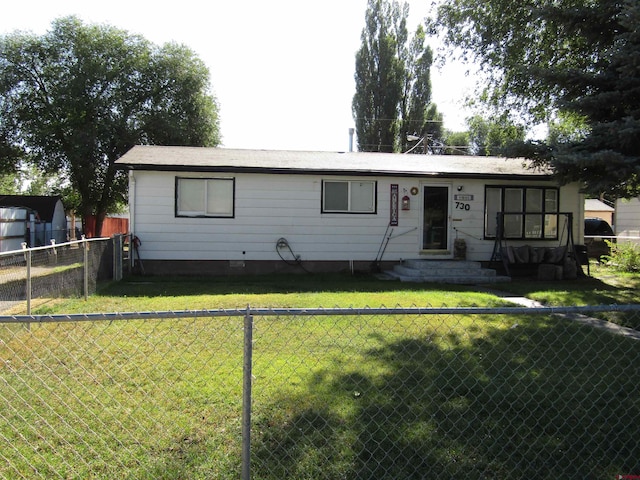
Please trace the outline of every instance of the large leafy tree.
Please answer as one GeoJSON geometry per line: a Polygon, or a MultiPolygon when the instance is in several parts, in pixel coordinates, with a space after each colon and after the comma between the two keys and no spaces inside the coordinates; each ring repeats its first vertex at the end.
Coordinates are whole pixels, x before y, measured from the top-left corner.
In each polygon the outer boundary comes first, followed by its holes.
{"type": "Polygon", "coordinates": [[[78,194],[80,210],[83,216],[96,215],[98,235],[105,214],[117,208],[125,199],[127,182],[126,175],[114,167],[114,162],[135,144],[172,144],[199,146],[213,146],[219,143],[218,107],[210,89],[208,69],[189,48],[174,44],[155,46],[143,38],[109,26],[86,25],[74,16],[55,20],[50,31],[41,36],[17,32],[0,38],[0,147],[11,153],[13,158],[23,158],[34,162],[46,172],[58,172],[78,194]]]}
{"type": "Polygon", "coordinates": [[[364,27],[361,35],[362,45],[356,54],[355,71],[356,92],[353,98],[352,107],[356,128],[359,150],[391,152],[401,150],[405,152],[410,145],[406,138],[408,134],[420,136],[441,131],[441,118],[431,100],[430,68],[433,61],[433,53],[425,43],[425,30],[420,26],[410,40],[407,28],[409,4],[383,0],[368,0],[364,27]]]}
{"type": "Polygon", "coordinates": [[[0,195],[14,195],[19,193],[20,185],[20,180],[17,175],[13,174],[0,174],[0,195]]]}
{"type": "Polygon", "coordinates": [[[398,133],[398,110],[402,92],[404,71],[397,54],[398,44],[397,31],[406,37],[406,26],[407,6],[401,11],[397,2],[390,4],[384,0],[369,0],[365,16],[365,26],[361,34],[362,44],[356,55],[356,69],[355,73],[356,89],[352,104],[359,150],[391,152],[395,150],[398,133]]]}
{"type": "Polygon", "coordinates": [[[502,113],[526,115],[532,120],[542,121],[568,115],[578,118],[584,135],[562,135],[562,142],[531,143],[519,151],[542,162],[550,162],[564,181],[580,180],[590,192],[605,192],[625,196],[637,194],[640,188],[640,49],[638,26],[640,22],[640,4],[634,0],[525,0],[518,2],[503,0],[443,0],[430,24],[433,30],[442,34],[446,43],[473,57],[486,68],[487,82],[483,98],[502,113]]]}
{"type": "Polygon", "coordinates": [[[442,114],[438,112],[435,104],[431,103],[432,87],[430,73],[433,62],[433,51],[426,43],[426,34],[424,28],[419,25],[409,45],[405,62],[405,86],[401,102],[401,125],[399,142],[401,151],[408,151],[411,145],[410,136],[422,137],[426,142],[422,145],[428,148],[441,141],[443,133],[442,114]]]}
{"type": "Polygon", "coordinates": [[[523,142],[526,134],[524,127],[517,125],[509,120],[506,116],[496,117],[487,119],[477,115],[467,119],[467,123],[469,130],[469,137],[471,148],[471,153],[484,156],[495,155],[500,155],[514,142],[523,142]]]}
{"type": "Polygon", "coordinates": [[[16,173],[0,175],[0,195],[17,195],[21,194],[28,195],[47,195],[60,194],[60,186],[59,177],[52,175],[45,175],[34,165],[23,163],[16,173]]]}
{"type": "Polygon", "coordinates": [[[470,137],[468,131],[456,132],[445,130],[443,133],[443,154],[452,155],[470,155],[472,151],[470,137]]]}

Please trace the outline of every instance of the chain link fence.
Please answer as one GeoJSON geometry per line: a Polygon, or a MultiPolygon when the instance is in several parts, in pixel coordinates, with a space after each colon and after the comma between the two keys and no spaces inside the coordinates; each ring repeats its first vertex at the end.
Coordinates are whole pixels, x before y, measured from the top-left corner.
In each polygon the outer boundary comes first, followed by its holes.
{"type": "Polygon", "coordinates": [[[640,344],[637,331],[613,326],[599,319],[604,315],[640,318],[640,306],[549,308],[493,308],[278,310],[149,312],[89,315],[0,316],[0,478],[258,479],[565,478],[609,479],[640,474],[640,344]]]}
{"type": "Polygon", "coordinates": [[[74,296],[87,296],[95,292],[98,280],[110,278],[113,270],[113,247],[112,240],[108,238],[96,238],[32,248],[25,248],[19,251],[0,252],[0,312],[8,312],[17,311],[30,313],[31,301],[44,302],[51,298],[58,298],[74,296]]]}

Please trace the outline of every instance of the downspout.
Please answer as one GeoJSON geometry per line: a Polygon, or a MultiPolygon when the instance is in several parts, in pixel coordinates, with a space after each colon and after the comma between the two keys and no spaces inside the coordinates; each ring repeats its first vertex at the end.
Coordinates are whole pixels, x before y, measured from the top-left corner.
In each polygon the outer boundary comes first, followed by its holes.
{"type": "Polygon", "coordinates": [[[133,234],[135,231],[135,211],[136,189],[136,185],[134,171],[129,169],[129,233],[133,234]]]}

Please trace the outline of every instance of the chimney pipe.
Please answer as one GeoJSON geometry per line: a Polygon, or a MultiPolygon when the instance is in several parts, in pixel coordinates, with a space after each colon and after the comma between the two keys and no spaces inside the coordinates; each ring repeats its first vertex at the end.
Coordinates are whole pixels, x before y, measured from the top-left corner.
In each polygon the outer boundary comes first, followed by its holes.
{"type": "Polygon", "coordinates": [[[353,139],[355,131],[355,129],[353,128],[349,128],[349,152],[353,152],[353,139]]]}

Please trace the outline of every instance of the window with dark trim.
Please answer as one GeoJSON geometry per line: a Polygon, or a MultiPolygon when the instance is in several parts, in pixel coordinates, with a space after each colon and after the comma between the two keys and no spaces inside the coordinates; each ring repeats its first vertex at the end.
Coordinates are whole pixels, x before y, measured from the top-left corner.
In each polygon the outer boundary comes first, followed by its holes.
{"type": "Polygon", "coordinates": [[[349,180],[324,180],[322,183],[322,213],[356,213],[375,214],[377,209],[377,181],[349,180]]]}
{"type": "Polygon", "coordinates": [[[502,234],[505,239],[522,239],[531,240],[558,239],[559,188],[548,187],[485,186],[485,238],[495,238],[498,230],[498,213],[502,211],[502,234]]]}
{"type": "Polygon", "coordinates": [[[175,213],[177,217],[221,217],[230,218],[234,217],[235,178],[194,178],[176,177],[175,200],[175,213]]]}

